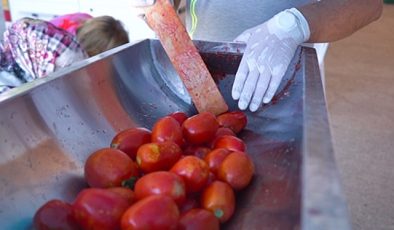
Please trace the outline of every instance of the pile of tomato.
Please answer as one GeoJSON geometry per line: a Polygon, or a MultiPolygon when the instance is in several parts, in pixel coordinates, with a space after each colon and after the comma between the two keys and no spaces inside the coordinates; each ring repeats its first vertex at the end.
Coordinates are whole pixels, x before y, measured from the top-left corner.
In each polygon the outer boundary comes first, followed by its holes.
{"type": "Polygon", "coordinates": [[[205,112],[189,117],[184,112],[176,112],[163,117],[156,122],[151,130],[141,127],[131,128],[120,132],[113,138],[110,147],[97,150],[89,155],[84,166],[84,176],[89,187],[80,191],[72,204],[56,199],[49,201],[38,209],[34,217],[34,226],[38,229],[123,229],[192,229],[215,230],[231,218],[235,210],[236,192],[242,190],[251,182],[254,172],[254,165],[246,151],[246,145],[237,135],[247,124],[247,116],[242,111],[232,111],[218,116],[205,112]]]}

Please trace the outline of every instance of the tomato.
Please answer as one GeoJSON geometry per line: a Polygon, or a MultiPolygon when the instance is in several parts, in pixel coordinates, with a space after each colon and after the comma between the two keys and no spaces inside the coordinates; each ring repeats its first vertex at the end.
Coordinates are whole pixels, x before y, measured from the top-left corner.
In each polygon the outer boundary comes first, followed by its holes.
{"type": "Polygon", "coordinates": [[[205,189],[202,194],[201,200],[201,204],[202,208],[210,211],[218,218],[221,223],[223,223],[230,219],[234,212],[235,208],[235,195],[233,190],[227,183],[220,181],[215,181],[205,189]]]}
{"type": "Polygon", "coordinates": [[[211,172],[210,171],[208,178],[208,182],[207,180],[206,186],[208,186],[215,181],[217,180],[215,179],[217,179],[215,174],[211,172]]]}
{"type": "Polygon", "coordinates": [[[176,143],[169,141],[161,143],[149,143],[142,146],[138,149],[137,154],[136,160],[138,165],[143,172],[147,173],[157,171],[165,171],[169,169],[180,159],[182,155],[182,151],[176,143]]]}
{"type": "Polygon", "coordinates": [[[212,113],[206,112],[201,113],[193,116],[184,121],[182,127],[183,131],[183,135],[188,143],[198,145],[210,142],[214,137],[217,130],[219,126],[218,121],[217,123],[216,118],[212,113]]]}
{"type": "Polygon", "coordinates": [[[172,117],[176,120],[177,120],[180,125],[184,124],[183,123],[188,117],[186,113],[178,111],[179,112],[175,112],[168,115],[172,117]]]}
{"type": "Polygon", "coordinates": [[[229,155],[231,151],[227,149],[223,148],[217,148],[219,149],[214,149],[214,150],[208,153],[204,159],[204,161],[208,164],[210,171],[216,175],[218,169],[224,159],[229,155]]]}
{"type": "Polygon", "coordinates": [[[140,178],[137,182],[134,189],[137,199],[141,199],[151,195],[166,195],[172,198],[179,205],[185,201],[186,197],[185,184],[181,177],[174,173],[165,171],[158,171],[160,172],[155,172],[147,174],[140,178]]]}
{"type": "Polygon", "coordinates": [[[220,126],[230,128],[234,133],[238,133],[243,129],[244,129],[247,123],[247,117],[245,113],[241,111],[232,111],[234,112],[229,112],[222,114],[217,117],[217,120],[220,126]]]}
{"type": "Polygon", "coordinates": [[[184,151],[184,155],[193,155],[201,159],[203,159],[211,150],[212,149],[202,146],[187,146],[184,151]]]}
{"type": "Polygon", "coordinates": [[[145,128],[139,127],[135,128],[133,128],[127,129],[118,133],[112,140],[111,143],[111,148],[119,149],[125,153],[134,160],[135,160],[137,150],[143,144],[151,142],[151,131],[145,128]]]}
{"type": "Polygon", "coordinates": [[[236,134],[229,128],[224,127],[220,127],[215,134],[215,138],[217,138],[225,135],[236,136],[236,134]]]}
{"type": "Polygon", "coordinates": [[[33,222],[35,229],[40,230],[63,229],[66,230],[71,230],[78,229],[77,223],[72,213],[72,209],[71,205],[65,202],[60,200],[55,199],[49,201],[40,207],[36,212],[33,219],[33,222]]]}
{"type": "Polygon", "coordinates": [[[233,152],[226,156],[219,168],[217,173],[218,179],[226,182],[235,190],[240,190],[246,187],[250,182],[253,176],[254,172],[254,166],[252,161],[246,153],[240,152],[233,152]]]}
{"type": "Polygon", "coordinates": [[[181,205],[179,206],[179,210],[181,214],[182,214],[190,210],[195,208],[199,208],[200,206],[199,202],[199,198],[198,194],[188,194],[188,195],[185,202],[181,205]]]}
{"type": "Polygon", "coordinates": [[[246,146],[244,142],[240,139],[234,136],[225,135],[220,137],[215,141],[214,146],[215,149],[220,148],[225,148],[231,151],[238,151],[245,152],[246,150],[246,146]]]}
{"type": "Polygon", "coordinates": [[[225,135],[236,136],[236,135],[231,129],[223,127],[220,127],[215,134],[214,138],[212,140],[209,144],[210,147],[213,148],[216,140],[220,137],[225,135]]]}
{"type": "Polygon", "coordinates": [[[186,156],[178,161],[171,169],[170,171],[182,177],[185,182],[187,192],[199,192],[206,184],[208,180],[209,172],[209,168],[205,161],[197,157],[193,156],[186,156]]]}
{"type": "Polygon", "coordinates": [[[177,206],[175,202],[170,197],[162,195],[153,195],[145,198],[139,201],[130,207],[123,215],[121,220],[121,224],[122,230],[142,230],[146,229],[153,230],[162,230],[166,229],[171,230],[176,230],[179,218],[179,211],[177,206]]]}
{"type": "Polygon", "coordinates": [[[91,188],[82,190],[77,196],[76,199],[72,205],[74,215],[76,219],[80,226],[84,229],[96,229],[98,230],[115,229],[113,230],[120,229],[120,221],[123,214],[131,204],[129,201],[122,196],[112,191],[105,189],[91,188]]]}
{"type": "Polygon", "coordinates": [[[180,147],[184,145],[184,141],[181,127],[178,122],[174,118],[170,116],[166,116],[158,120],[154,125],[152,131],[152,142],[159,142],[172,141],[176,143],[180,147]]]}
{"type": "Polygon", "coordinates": [[[207,210],[203,209],[192,209],[181,216],[179,221],[179,225],[178,229],[181,230],[219,230],[220,228],[220,224],[218,220],[213,214],[213,213],[207,210]]]}
{"type": "Polygon", "coordinates": [[[107,189],[107,190],[111,191],[119,195],[124,198],[131,204],[135,202],[135,200],[136,200],[134,191],[129,188],[123,187],[112,187],[107,189]]]}
{"type": "Polygon", "coordinates": [[[138,168],[136,164],[131,158],[121,151],[116,149],[108,148],[103,148],[91,154],[88,158],[85,163],[84,171],[86,180],[90,187],[102,188],[113,187],[117,187],[121,186],[123,182],[127,180],[132,179],[139,176],[139,172],[138,168]]]}

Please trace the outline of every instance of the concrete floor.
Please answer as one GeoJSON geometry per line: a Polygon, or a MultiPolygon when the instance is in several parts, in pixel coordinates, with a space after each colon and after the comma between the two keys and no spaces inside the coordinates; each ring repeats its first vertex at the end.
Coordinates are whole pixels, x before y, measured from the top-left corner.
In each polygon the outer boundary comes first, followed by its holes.
{"type": "Polygon", "coordinates": [[[360,230],[394,230],[394,224],[394,5],[385,5],[383,14],[381,19],[373,23],[347,38],[331,44],[326,57],[326,92],[335,152],[345,191],[353,224],[353,229],[360,230]]]}

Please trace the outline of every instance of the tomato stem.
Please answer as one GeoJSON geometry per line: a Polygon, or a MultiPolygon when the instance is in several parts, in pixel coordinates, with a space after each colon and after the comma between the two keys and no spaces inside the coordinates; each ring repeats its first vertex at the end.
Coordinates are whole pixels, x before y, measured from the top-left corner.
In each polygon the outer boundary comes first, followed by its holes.
{"type": "Polygon", "coordinates": [[[218,218],[221,219],[219,218],[223,217],[224,213],[223,210],[219,209],[215,209],[214,211],[214,215],[218,218]]]}
{"type": "Polygon", "coordinates": [[[136,183],[136,182],[138,179],[138,178],[134,176],[130,178],[122,181],[121,185],[123,186],[121,187],[131,188],[129,189],[134,189],[134,187],[136,183]]]}

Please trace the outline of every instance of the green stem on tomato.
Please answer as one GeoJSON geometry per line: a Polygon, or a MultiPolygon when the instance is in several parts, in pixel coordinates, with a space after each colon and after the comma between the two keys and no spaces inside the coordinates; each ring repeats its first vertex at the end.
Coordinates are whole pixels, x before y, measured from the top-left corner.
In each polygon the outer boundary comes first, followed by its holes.
{"type": "Polygon", "coordinates": [[[224,213],[222,209],[216,209],[214,210],[214,214],[217,218],[221,219],[219,218],[223,217],[224,213]]]}
{"type": "Polygon", "coordinates": [[[123,180],[121,184],[123,188],[124,187],[129,188],[133,190],[136,183],[138,179],[137,177],[133,176],[131,178],[124,180],[123,180]]]}

